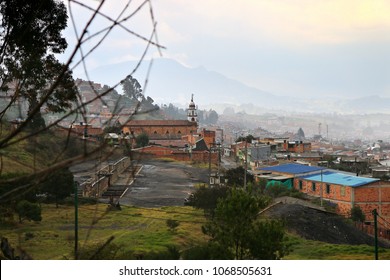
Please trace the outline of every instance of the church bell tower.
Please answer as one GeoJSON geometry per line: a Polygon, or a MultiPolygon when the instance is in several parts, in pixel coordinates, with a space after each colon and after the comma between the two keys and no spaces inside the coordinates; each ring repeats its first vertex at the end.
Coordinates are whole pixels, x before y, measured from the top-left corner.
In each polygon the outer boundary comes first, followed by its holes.
{"type": "Polygon", "coordinates": [[[188,121],[193,122],[198,122],[197,115],[197,109],[194,102],[193,101],[193,96],[194,96],[192,93],[191,100],[191,101],[187,110],[187,117],[188,121]]]}

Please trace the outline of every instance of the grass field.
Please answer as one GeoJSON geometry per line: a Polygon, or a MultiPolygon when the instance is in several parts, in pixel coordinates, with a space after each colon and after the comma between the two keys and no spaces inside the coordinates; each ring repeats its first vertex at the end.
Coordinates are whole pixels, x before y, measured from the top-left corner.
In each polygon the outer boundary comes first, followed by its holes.
{"type": "MultiPolygon", "coordinates": [[[[79,205],[79,249],[95,247],[106,242],[112,235],[114,238],[112,243],[124,250],[136,252],[160,251],[171,245],[175,245],[180,249],[195,243],[204,241],[206,237],[201,233],[201,226],[205,220],[202,213],[189,207],[167,207],[156,209],[145,209],[122,206],[122,211],[107,211],[107,205],[103,204],[96,205],[79,205]],[[170,230],[166,224],[166,219],[175,219],[181,223],[175,231],[170,230]]],[[[72,259],[74,250],[74,207],[60,205],[58,209],[54,205],[42,204],[42,221],[38,223],[32,222],[15,223],[14,225],[1,225],[0,235],[7,238],[14,248],[21,247],[34,259],[72,259]]]]}
{"type": "MultiPolygon", "coordinates": [[[[295,235],[289,234],[289,241],[291,244],[292,252],[284,258],[286,259],[295,260],[371,260],[375,259],[374,246],[362,245],[331,244],[317,241],[303,239],[295,235]]],[[[379,248],[378,252],[379,258],[383,260],[390,260],[390,249],[379,248]]]]}
{"type": "MultiPolygon", "coordinates": [[[[197,244],[207,241],[207,237],[202,233],[201,228],[205,221],[202,211],[187,207],[167,207],[152,209],[121,206],[123,210],[107,211],[107,205],[103,204],[79,206],[79,246],[81,251],[97,248],[112,237],[114,238],[110,244],[121,251],[123,256],[128,252],[136,253],[157,252],[166,250],[168,246],[176,246],[180,251],[197,244]],[[180,224],[175,231],[170,230],[166,224],[167,219],[177,220],[180,224]]],[[[14,248],[21,247],[34,259],[74,259],[74,207],[62,205],[58,208],[50,204],[42,204],[42,221],[38,223],[32,222],[15,223],[11,225],[1,225],[0,236],[6,237],[14,248]]],[[[374,258],[374,248],[366,245],[355,246],[330,244],[314,241],[306,240],[294,235],[288,235],[292,251],[285,259],[315,260],[324,259],[330,260],[339,259],[357,260],[374,258]]],[[[390,249],[379,249],[379,259],[390,259],[390,249]]]]}

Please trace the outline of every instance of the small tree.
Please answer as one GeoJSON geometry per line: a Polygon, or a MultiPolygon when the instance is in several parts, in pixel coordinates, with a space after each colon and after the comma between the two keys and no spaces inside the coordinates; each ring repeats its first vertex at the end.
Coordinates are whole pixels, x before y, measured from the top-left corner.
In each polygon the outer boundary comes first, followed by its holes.
{"type": "Polygon", "coordinates": [[[68,168],[58,170],[49,176],[46,181],[42,183],[41,191],[48,195],[49,200],[54,200],[57,208],[60,201],[64,199],[69,196],[74,190],[74,182],[73,175],[68,168]]]}
{"type": "Polygon", "coordinates": [[[177,227],[181,224],[176,220],[172,219],[168,219],[166,222],[167,225],[170,230],[170,231],[175,232],[177,227]]]}
{"type": "Polygon", "coordinates": [[[149,138],[147,134],[146,133],[142,133],[136,137],[136,141],[137,147],[144,147],[148,145],[149,143],[149,138]]]}
{"type": "Polygon", "coordinates": [[[196,190],[193,194],[191,194],[185,205],[192,206],[198,209],[203,209],[206,216],[213,217],[215,209],[217,206],[218,200],[226,197],[228,193],[229,188],[222,186],[219,186],[211,188],[205,187],[201,187],[196,190]]]}
{"type": "Polygon", "coordinates": [[[359,206],[353,206],[351,209],[351,211],[350,216],[351,214],[351,219],[356,222],[364,222],[365,220],[365,215],[362,210],[359,206]]]}
{"type": "MultiPolygon", "coordinates": [[[[233,186],[242,187],[244,186],[245,169],[241,166],[239,166],[239,167],[231,169],[228,169],[226,172],[226,178],[228,181],[229,185],[233,186]]],[[[254,177],[253,175],[246,172],[246,177],[247,183],[253,183],[254,179],[254,177]]]]}
{"type": "Polygon", "coordinates": [[[249,253],[250,257],[254,259],[275,260],[280,259],[289,253],[289,245],[285,242],[286,240],[284,226],[283,222],[276,220],[266,220],[264,221],[258,221],[254,222],[249,235],[248,242],[249,253]]]}
{"type": "Polygon", "coordinates": [[[41,213],[41,209],[38,204],[32,203],[26,200],[23,200],[18,203],[16,207],[16,211],[19,217],[19,221],[21,224],[23,220],[26,219],[30,221],[32,220],[35,221],[40,221],[42,220],[41,213]]]}
{"type": "MultiPolygon", "coordinates": [[[[267,205],[268,199],[261,197],[255,197],[242,189],[232,189],[227,197],[219,201],[216,209],[214,218],[202,228],[204,233],[211,237],[211,242],[215,242],[222,248],[224,248],[230,252],[235,259],[246,259],[259,258],[258,254],[252,255],[250,248],[251,243],[249,243],[252,234],[258,234],[255,224],[259,211],[267,205]]],[[[273,249],[278,250],[278,248],[273,249]]]]}

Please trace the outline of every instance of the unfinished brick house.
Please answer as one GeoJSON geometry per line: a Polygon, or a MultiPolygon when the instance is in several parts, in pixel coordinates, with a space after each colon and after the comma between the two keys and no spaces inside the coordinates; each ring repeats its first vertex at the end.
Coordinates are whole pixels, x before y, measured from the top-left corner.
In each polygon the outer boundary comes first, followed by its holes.
{"type": "Polygon", "coordinates": [[[308,166],[297,164],[286,164],[282,165],[274,166],[259,169],[259,176],[271,180],[280,180],[283,184],[289,179],[292,186],[296,189],[311,196],[318,197],[337,205],[337,213],[349,217],[352,206],[358,206],[362,209],[366,216],[367,221],[373,221],[372,209],[377,209],[380,216],[390,223],[390,182],[381,180],[374,178],[360,177],[345,173],[316,166],[308,166]]]}
{"type": "Polygon", "coordinates": [[[373,221],[372,209],[377,209],[378,213],[387,220],[390,221],[390,182],[384,181],[374,178],[360,177],[337,172],[327,171],[319,174],[313,174],[294,179],[294,187],[300,191],[312,196],[321,197],[325,200],[337,204],[337,211],[343,215],[348,216],[353,206],[359,206],[365,214],[368,221],[373,221]]]}

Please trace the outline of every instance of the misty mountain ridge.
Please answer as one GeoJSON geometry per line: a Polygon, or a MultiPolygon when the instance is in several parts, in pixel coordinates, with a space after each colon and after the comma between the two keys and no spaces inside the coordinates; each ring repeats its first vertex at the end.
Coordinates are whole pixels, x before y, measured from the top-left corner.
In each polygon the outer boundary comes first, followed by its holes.
{"type": "MultiPolygon", "coordinates": [[[[293,112],[300,113],[324,113],[357,114],[386,113],[390,112],[390,99],[374,95],[370,96],[351,99],[333,99],[322,97],[304,98],[287,96],[281,96],[249,86],[237,80],[225,76],[217,72],[208,70],[203,67],[189,68],[172,59],[161,58],[154,59],[144,94],[150,96],[158,105],[171,103],[179,107],[185,108],[188,104],[193,93],[194,101],[202,109],[214,109],[221,113],[228,107],[232,108],[237,112],[241,111],[252,114],[293,112]]],[[[138,62],[132,61],[102,66],[90,71],[90,77],[96,82],[112,86],[127,75],[138,62]]],[[[140,67],[133,76],[144,86],[144,82],[147,76],[149,61],[143,61],[140,67]]],[[[122,88],[117,88],[118,92],[122,92],[122,88]]]]}

